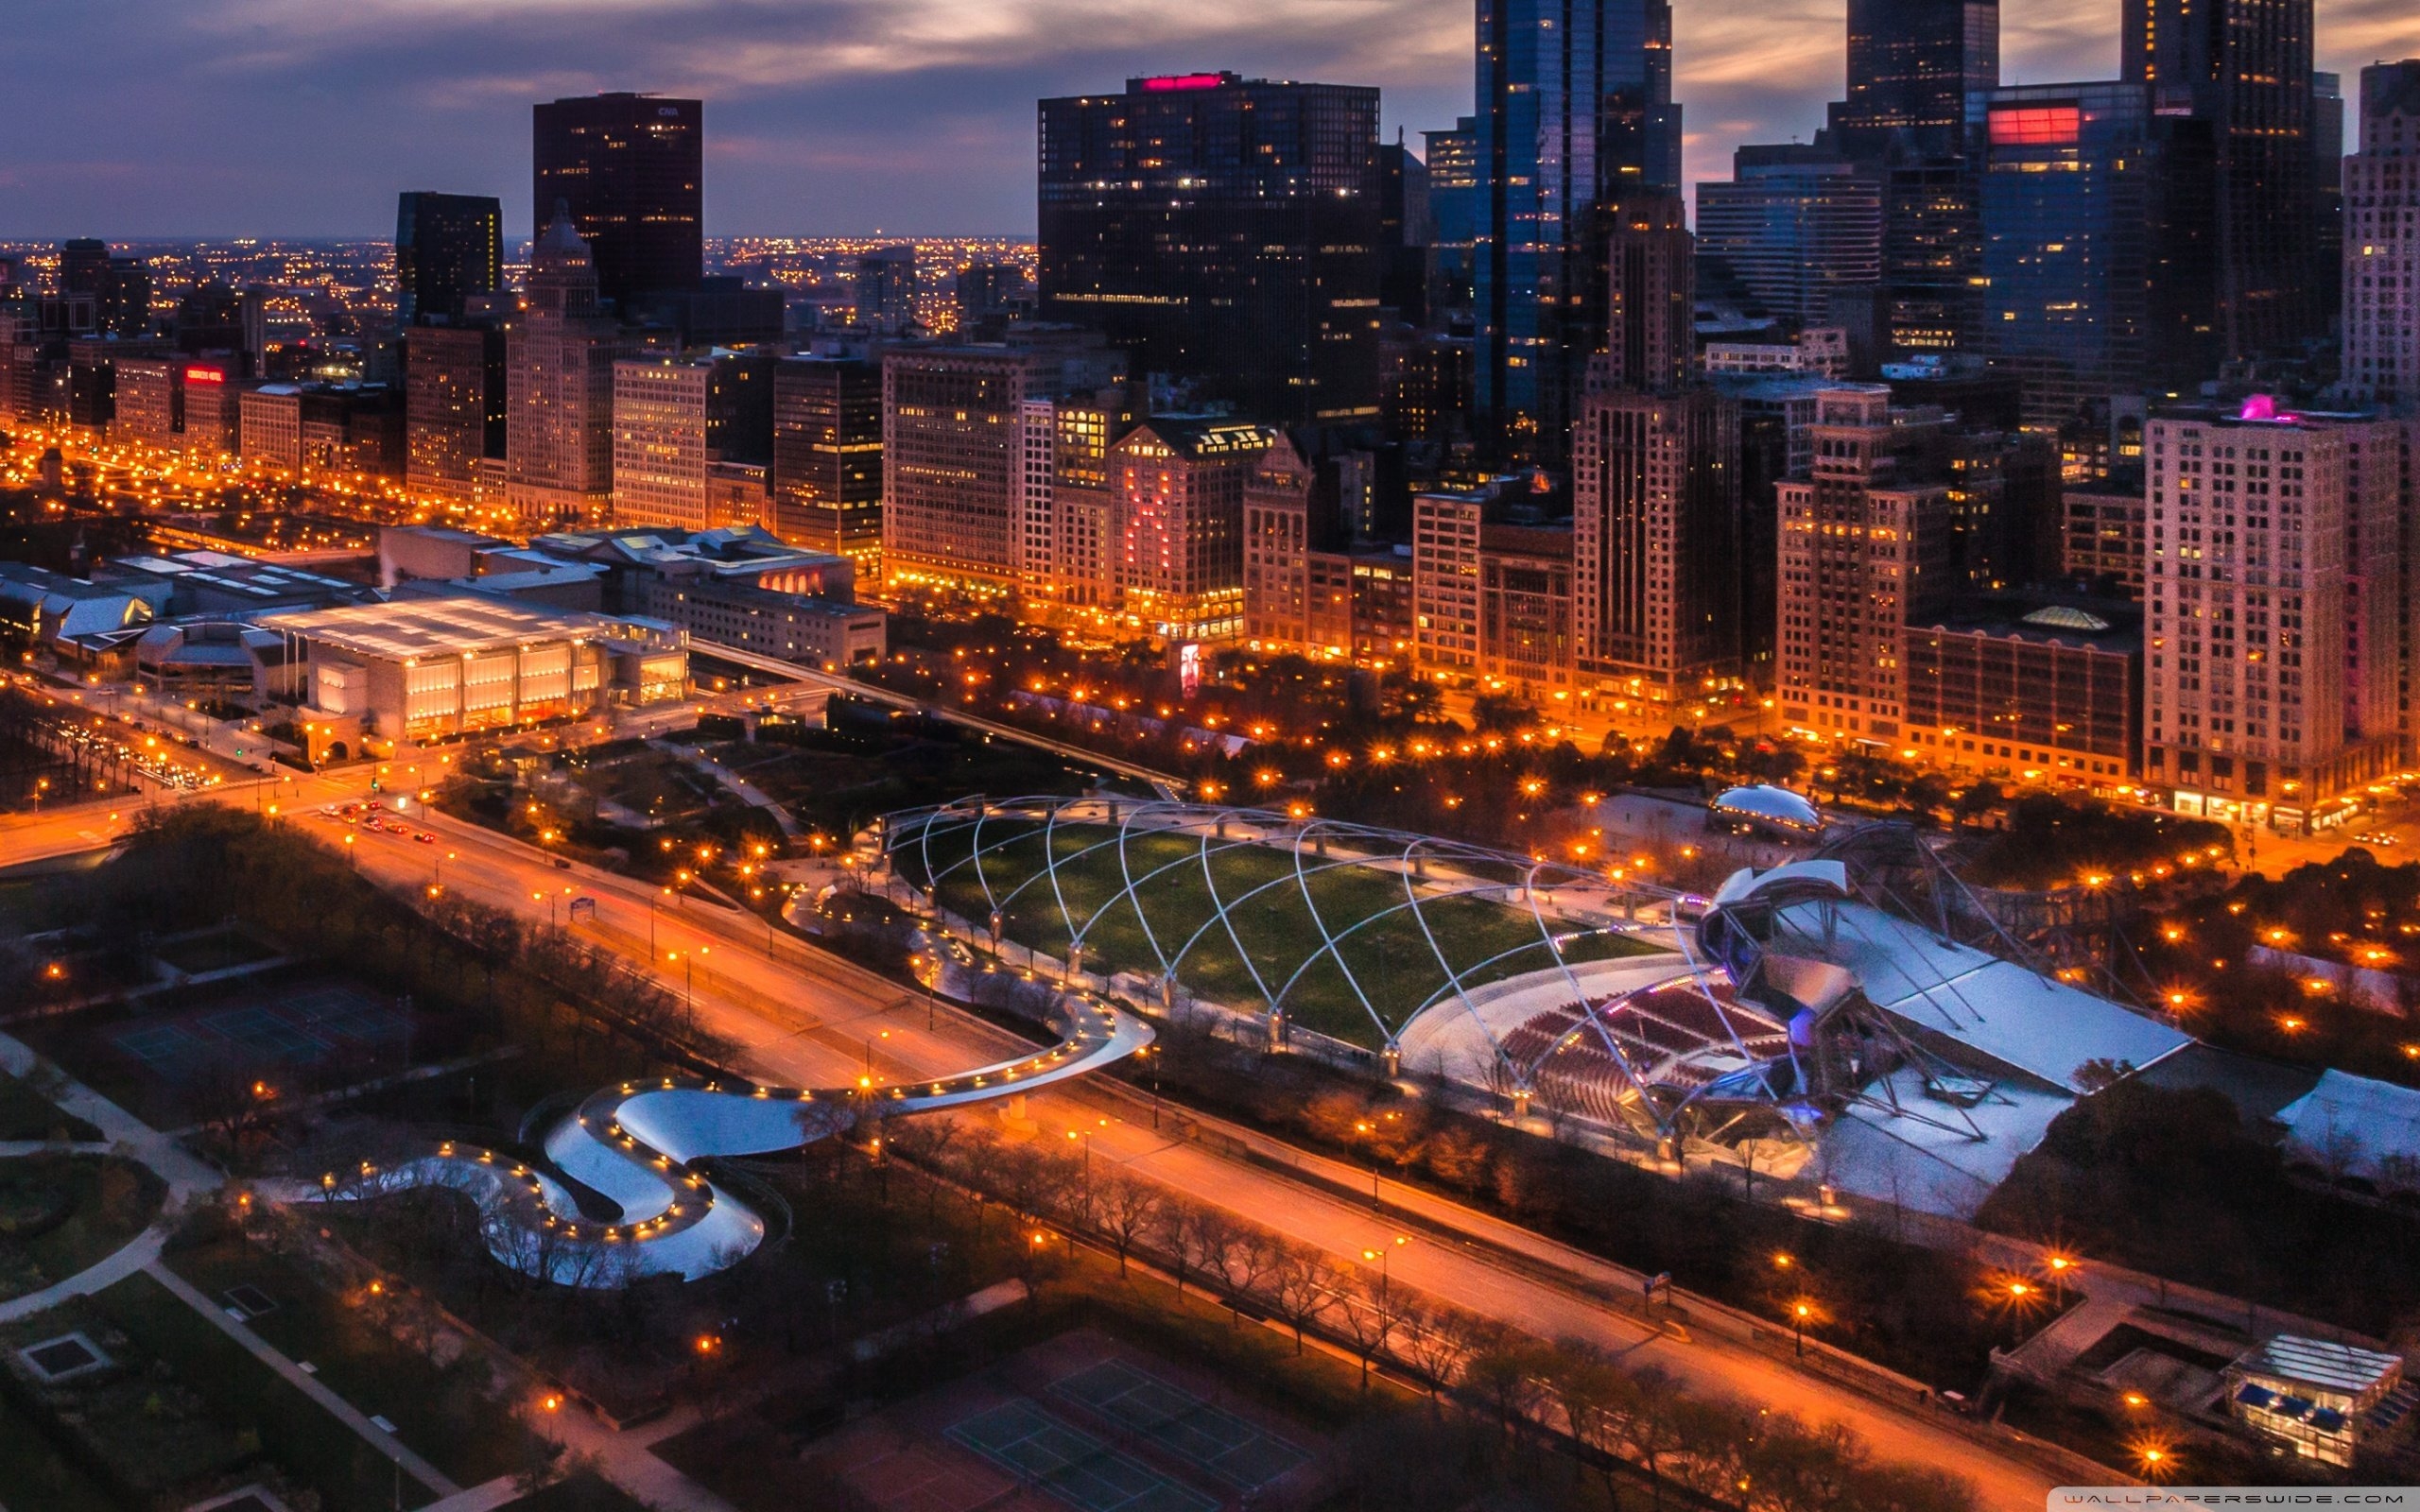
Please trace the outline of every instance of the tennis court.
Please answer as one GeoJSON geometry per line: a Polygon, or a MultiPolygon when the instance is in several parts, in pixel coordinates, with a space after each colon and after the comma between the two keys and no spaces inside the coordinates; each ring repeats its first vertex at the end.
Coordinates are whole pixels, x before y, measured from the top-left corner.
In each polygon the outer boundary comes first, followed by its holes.
{"type": "Polygon", "coordinates": [[[126,1028],[112,1037],[117,1050],[153,1074],[171,1081],[182,1080],[198,1063],[232,1049],[251,1058],[302,1065],[315,1063],[339,1050],[400,1042],[409,1030],[408,1018],[399,1009],[357,988],[334,984],[292,988],[268,1001],[205,1010],[126,1028]]]}
{"type": "Polygon", "coordinates": [[[1216,1512],[1218,1502],[1168,1480],[1022,1398],[997,1405],[948,1427],[947,1437],[1084,1512],[1216,1512]]]}
{"type": "Polygon", "coordinates": [[[1309,1460],[1309,1452],[1193,1394],[1118,1360],[1106,1360],[1054,1382],[1052,1391],[1082,1405],[1241,1492],[1255,1490],[1277,1480],[1309,1460]]]}

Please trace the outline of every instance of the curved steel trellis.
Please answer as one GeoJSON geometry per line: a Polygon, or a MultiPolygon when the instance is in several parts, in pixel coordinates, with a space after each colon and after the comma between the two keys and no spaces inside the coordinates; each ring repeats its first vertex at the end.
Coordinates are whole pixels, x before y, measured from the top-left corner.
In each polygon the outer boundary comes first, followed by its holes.
{"type": "MultiPolygon", "coordinates": [[[[1530,1091],[1538,1063],[1514,1058],[1472,995],[1476,978],[1510,958],[1542,949],[1576,1002],[1589,998],[1541,900],[1545,892],[1560,889],[1677,901],[1668,890],[1635,885],[1621,887],[1581,868],[1454,840],[1327,819],[1303,824],[1270,811],[1152,799],[1036,798],[970,799],[889,816],[882,825],[885,854],[911,851],[921,868],[920,886],[937,901],[959,868],[973,868],[977,887],[994,919],[1002,919],[1029,890],[1047,891],[1072,957],[1080,955],[1096,928],[1124,906],[1132,914],[1164,982],[1173,981],[1205,940],[1222,936],[1270,1015],[1282,1019],[1299,984],[1322,962],[1331,963],[1390,1053],[1413,1019],[1443,1000],[1457,998],[1519,1091],[1530,1091]],[[1395,1022],[1390,1021],[1344,951],[1364,931],[1408,916],[1420,932],[1443,981],[1395,1022]],[[1430,916],[1435,906],[1461,898],[1501,899],[1509,890],[1537,936],[1458,968],[1430,916]],[[1275,986],[1245,944],[1237,917],[1255,901],[1283,888],[1298,894],[1317,941],[1275,986]],[[1355,868],[1395,870],[1405,897],[1340,925],[1322,913],[1313,878],[1355,868]],[[1143,901],[1153,883],[1180,872],[1199,872],[1210,912],[1180,943],[1165,939],[1143,901]],[[1106,849],[1115,854],[1118,890],[1079,919],[1059,872],[1083,864],[1106,849]],[[1228,896],[1221,891],[1217,857],[1240,849],[1282,849],[1288,862],[1276,875],[1228,896]],[[1003,887],[985,862],[1037,838],[1044,849],[1027,874],[1003,887]],[[1147,834],[1186,838],[1183,852],[1136,873],[1132,847],[1147,834]],[[1062,853],[1060,833],[1078,825],[1109,828],[1109,834],[1062,853]],[[1426,878],[1430,867],[1449,874],[1442,880],[1426,878]],[[963,831],[963,853],[949,835],[963,831]]],[[[1596,1014],[1586,1015],[1600,1045],[1661,1127],[1638,1066],[1596,1014]]],[[[1608,925],[1572,932],[1573,939],[1619,932],[1608,925]]]]}

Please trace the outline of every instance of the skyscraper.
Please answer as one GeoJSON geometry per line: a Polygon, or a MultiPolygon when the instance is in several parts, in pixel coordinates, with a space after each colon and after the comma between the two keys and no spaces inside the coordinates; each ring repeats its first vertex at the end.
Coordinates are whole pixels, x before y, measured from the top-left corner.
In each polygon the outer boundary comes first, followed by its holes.
{"type": "Polygon", "coordinates": [[[865,254],[857,260],[854,279],[856,322],[890,334],[903,333],[917,324],[918,279],[915,248],[908,244],[886,247],[865,254]]]}
{"type": "Polygon", "coordinates": [[[1379,207],[1376,179],[1378,91],[1374,88],[1244,79],[1230,72],[1131,78],[1123,94],[1046,99],[1040,102],[1039,296],[1046,318],[1092,325],[1131,352],[1138,370],[1198,377],[1256,417],[1292,423],[1374,420],[1378,412],[1379,207]]]}
{"type": "Polygon", "coordinates": [[[1736,150],[1733,180],[1698,184],[1698,256],[1739,284],[1773,318],[1800,328],[1833,323],[1843,295],[1869,301],[1881,277],[1883,217],[1877,172],[1850,163],[1825,147],[1795,145],[1745,145],[1736,150]]]}
{"type": "Polygon", "coordinates": [[[599,312],[597,276],[590,251],[567,215],[557,215],[533,248],[525,308],[507,333],[507,418],[508,499],[529,519],[600,520],[612,497],[614,367],[623,349],[618,323],[599,312]]]}
{"type": "Polygon", "coordinates": [[[1573,580],[1578,671],[1605,696],[1662,703],[1702,695],[1705,683],[1738,676],[1744,657],[1738,605],[1743,562],[1739,480],[1739,412],[1736,402],[1707,387],[1651,393],[1633,389],[1588,393],[1573,445],[1573,580]]]}
{"type": "Polygon", "coordinates": [[[2127,81],[2153,86],[2163,112],[2187,108],[2211,125],[2219,168],[2220,332],[2223,356],[2234,358],[2286,352],[2315,333],[2316,303],[2308,285],[2314,197],[2313,0],[2124,0],[2121,24],[2121,75],[2127,81]]]}
{"type": "Polygon", "coordinates": [[[2396,421],[2287,415],[2262,398],[2233,413],[2192,409],[2152,414],[2146,427],[2148,644],[2156,650],[2146,671],[2145,774],[2152,784],[2171,788],[2180,813],[2301,829],[2316,805],[2392,770],[2396,747],[2396,546],[2402,438],[2396,421]]]}
{"type": "Polygon", "coordinates": [[[1574,493],[1571,564],[1577,667],[1584,681],[1612,698],[1667,701],[1701,693],[1708,681],[1737,676],[1743,662],[1739,600],[1744,541],[1741,514],[1739,411],[1736,401],[1693,383],[1694,254],[1677,196],[1651,196],[1616,215],[1607,244],[1609,334],[1607,351],[1594,361],[1572,446],[1574,493]]]}
{"type": "Polygon", "coordinates": [[[493,293],[501,286],[502,241],[500,202],[493,198],[406,191],[399,196],[395,255],[398,326],[460,318],[469,297],[493,293]]]}
{"type": "Polygon", "coordinates": [[[1144,627],[1171,640],[1232,640],[1243,632],[1244,592],[1243,562],[1244,494],[1258,460],[1275,441],[1277,433],[1258,425],[1231,420],[1156,417],[1140,424],[1110,447],[1107,478],[1115,519],[1112,558],[1120,606],[1144,627]]]}
{"type": "Polygon", "coordinates": [[[1472,260],[1483,190],[1478,157],[1478,133],[1475,119],[1464,115],[1453,129],[1425,131],[1425,164],[1428,175],[1433,288],[1431,304],[1459,311],[1467,309],[1471,300],[1472,260]]]}
{"type": "Polygon", "coordinates": [[[412,491],[468,502],[476,496],[484,460],[504,456],[507,409],[506,340],[503,331],[477,325],[449,327],[421,326],[406,334],[406,478],[412,491]]]}
{"type": "Polygon", "coordinates": [[[1648,195],[1614,209],[1606,253],[1609,287],[1606,359],[1592,387],[1670,392],[1689,382],[1694,365],[1694,238],[1686,229],[1685,209],[1678,195],[1648,195]]]}
{"type": "Polygon", "coordinates": [[[150,277],[147,266],[138,257],[112,255],[106,241],[81,237],[62,243],[60,264],[60,293],[92,297],[96,328],[101,332],[134,337],[146,334],[149,325],[150,277]]]}
{"type": "Polygon", "coordinates": [[[1998,83],[1998,0],[1850,0],[1847,9],[1846,98],[1828,107],[1827,121],[1833,146],[1856,161],[1879,161],[1895,141],[1918,156],[1957,155],[1962,149],[1965,94],[1998,83]]]}
{"type": "Polygon", "coordinates": [[[699,100],[662,98],[630,92],[563,98],[533,107],[534,224],[547,225],[559,201],[568,206],[575,229],[592,250],[599,296],[624,308],[639,296],[694,290],[702,277],[702,106],[699,100]]]}
{"type": "Polygon", "coordinates": [[[2048,430],[2074,418],[2083,404],[2151,386],[2166,389],[2195,384],[2218,363],[2214,155],[2206,121],[2158,112],[2154,92],[2139,83],[2016,85],[1976,95],[1984,275],[1982,347],[1995,367],[2018,376],[2026,424],[2048,430]]]}
{"type": "Polygon", "coordinates": [[[1602,347],[1605,327],[1599,206],[1680,186],[1681,112],[1671,101],[1671,24],[1668,0],[1478,0],[1475,143],[1480,184],[1474,249],[1476,399],[1484,428],[1508,454],[1558,459],[1565,454],[1587,358],[1602,347]]]}
{"type": "Polygon", "coordinates": [[[1900,739],[1907,698],[1904,643],[1907,627],[1937,613],[1949,599],[1952,524],[1948,493],[1942,480],[1902,464],[1908,438],[1891,417],[1888,390],[1876,386],[1844,386],[1818,395],[1812,474],[1777,485],[1781,532],[1779,561],[1777,697],[1785,723],[1838,739],[1900,739]]]}
{"type": "Polygon", "coordinates": [[[883,450],[882,373],[878,364],[855,359],[799,357],[780,360],[773,376],[772,511],[774,532],[787,543],[850,557],[869,582],[876,581],[882,540],[883,450]]]}
{"type": "Polygon", "coordinates": [[[709,528],[708,492],[707,414],[712,363],[649,356],[622,358],[613,364],[613,521],[617,525],[709,528]]]}
{"type": "Polygon", "coordinates": [[[1040,353],[1005,347],[895,348],[882,359],[883,423],[882,563],[887,581],[1005,593],[1019,586],[1024,557],[1012,515],[1013,480],[1027,399],[1051,397],[1048,365],[1040,353]]]}
{"type": "Polygon", "coordinates": [[[2343,163],[2342,304],[2343,310],[2342,385],[2353,398],[2408,414],[2420,409],[2420,59],[2367,66],[2360,77],[2359,149],[2343,163]]]}

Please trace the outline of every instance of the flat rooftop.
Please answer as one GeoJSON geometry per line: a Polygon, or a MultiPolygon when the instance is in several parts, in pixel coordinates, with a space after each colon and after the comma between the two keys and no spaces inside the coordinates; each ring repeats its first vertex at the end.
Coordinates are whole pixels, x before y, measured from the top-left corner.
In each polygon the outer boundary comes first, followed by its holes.
{"type": "Polygon", "coordinates": [[[401,661],[523,647],[543,642],[583,641],[596,637],[605,627],[596,616],[552,612],[493,597],[469,595],[409,599],[264,617],[258,622],[266,627],[366,657],[401,661]]]}

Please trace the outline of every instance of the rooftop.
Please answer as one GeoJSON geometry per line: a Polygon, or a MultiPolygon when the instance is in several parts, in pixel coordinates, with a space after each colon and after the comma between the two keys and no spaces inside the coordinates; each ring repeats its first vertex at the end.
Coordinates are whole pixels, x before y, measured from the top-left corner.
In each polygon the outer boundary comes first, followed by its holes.
{"type": "Polygon", "coordinates": [[[482,594],[402,600],[266,617],[264,627],[362,656],[403,661],[515,648],[548,641],[584,641],[597,637],[606,626],[595,616],[548,612],[482,594]]]}
{"type": "Polygon", "coordinates": [[[2401,1356],[2335,1342],[2280,1333],[2235,1361],[2235,1369],[2359,1396],[2392,1378],[2402,1369],[2401,1356]]]}

